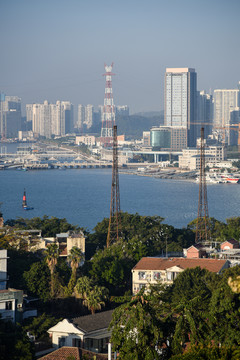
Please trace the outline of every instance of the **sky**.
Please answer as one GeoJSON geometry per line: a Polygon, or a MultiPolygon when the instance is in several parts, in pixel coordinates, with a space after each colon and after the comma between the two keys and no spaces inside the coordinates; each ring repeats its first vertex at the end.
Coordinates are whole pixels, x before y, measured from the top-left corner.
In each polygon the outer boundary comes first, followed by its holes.
{"type": "Polygon", "coordinates": [[[76,110],[78,104],[92,104],[96,107],[103,103],[105,83],[104,72],[104,63],[109,65],[113,62],[113,71],[115,75],[112,80],[114,101],[115,105],[128,105],[131,114],[144,111],[163,111],[164,95],[164,75],[167,67],[194,67],[197,73],[198,90],[212,91],[217,88],[236,88],[240,77],[240,53],[239,26],[240,0],[67,0],[0,0],[0,91],[8,95],[19,96],[22,100],[22,109],[24,115],[26,103],[40,103],[46,100],[54,104],[57,100],[72,101],[76,110]]]}

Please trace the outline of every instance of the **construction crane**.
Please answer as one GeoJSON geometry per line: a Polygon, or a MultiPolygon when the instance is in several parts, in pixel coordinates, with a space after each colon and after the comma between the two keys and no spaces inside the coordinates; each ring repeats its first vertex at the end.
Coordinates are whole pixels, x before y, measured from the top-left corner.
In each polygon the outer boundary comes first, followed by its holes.
{"type": "MultiPolygon", "coordinates": [[[[212,126],[214,129],[219,130],[230,130],[237,131],[238,133],[238,148],[240,152],[240,123],[235,124],[231,124],[223,126],[214,126],[214,124],[212,123],[193,122],[192,122],[189,124],[193,125],[202,126],[200,127],[208,126],[212,126]]],[[[223,131],[223,138],[222,143],[225,144],[225,131],[223,131]]]]}

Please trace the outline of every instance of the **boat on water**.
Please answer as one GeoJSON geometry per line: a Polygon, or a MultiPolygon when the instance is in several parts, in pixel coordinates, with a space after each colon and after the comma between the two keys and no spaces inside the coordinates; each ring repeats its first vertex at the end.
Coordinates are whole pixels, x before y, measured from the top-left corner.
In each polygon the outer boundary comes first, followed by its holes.
{"type": "Polygon", "coordinates": [[[238,184],[240,183],[240,177],[238,176],[236,176],[232,174],[225,174],[221,175],[222,179],[224,179],[227,183],[231,183],[238,184]]]}
{"type": "MultiPolygon", "coordinates": [[[[206,176],[206,182],[209,184],[218,184],[227,183],[226,179],[223,178],[216,174],[211,174],[207,173],[206,176]]],[[[195,181],[199,183],[199,177],[197,177],[195,181]]]]}
{"type": "Polygon", "coordinates": [[[26,190],[24,189],[23,199],[22,206],[23,210],[33,210],[34,208],[33,207],[29,207],[27,204],[26,197],[26,190]]]}

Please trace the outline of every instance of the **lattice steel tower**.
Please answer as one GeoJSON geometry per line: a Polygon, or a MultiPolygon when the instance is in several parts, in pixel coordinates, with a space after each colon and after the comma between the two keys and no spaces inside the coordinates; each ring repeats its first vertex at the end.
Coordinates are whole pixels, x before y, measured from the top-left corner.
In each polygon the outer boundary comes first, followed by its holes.
{"type": "Polygon", "coordinates": [[[102,75],[106,77],[104,104],[102,114],[102,118],[101,139],[101,143],[105,146],[110,146],[112,142],[113,131],[113,127],[115,124],[115,108],[113,100],[112,83],[112,76],[116,74],[112,74],[113,63],[109,66],[105,65],[104,64],[106,73],[102,75]]]}
{"type": "Polygon", "coordinates": [[[195,242],[198,243],[204,241],[208,241],[211,239],[210,238],[209,216],[208,211],[207,190],[205,172],[205,157],[204,134],[204,129],[202,126],[201,130],[201,134],[200,157],[200,163],[199,186],[199,191],[198,214],[196,227],[195,242]]]}
{"type": "Polygon", "coordinates": [[[111,195],[110,214],[108,231],[107,240],[107,248],[111,244],[119,240],[121,234],[121,230],[120,197],[119,187],[118,164],[118,152],[117,147],[118,149],[117,136],[117,127],[118,126],[114,125],[113,130],[113,153],[112,176],[111,195]]]}

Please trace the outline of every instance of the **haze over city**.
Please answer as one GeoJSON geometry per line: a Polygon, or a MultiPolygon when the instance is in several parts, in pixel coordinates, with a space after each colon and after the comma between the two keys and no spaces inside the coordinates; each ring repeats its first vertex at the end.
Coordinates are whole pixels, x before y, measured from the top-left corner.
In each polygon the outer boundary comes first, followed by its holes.
{"type": "Polygon", "coordinates": [[[104,93],[104,63],[110,64],[114,62],[113,71],[116,75],[113,79],[114,104],[128,104],[131,113],[145,111],[163,111],[164,83],[164,74],[167,67],[194,67],[198,76],[197,90],[212,91],[217,88],[235,88],[240,78],[239,18],[240,4],[239,0],[221,1],[197,1],[184,0],[180,2],[175,0],[165,1],[110,1],[106,0],[98,1],[94,0],[84,1],[71,0],[67,2],[60,0],[44,1],[11,0],[1,1],[0,8],[1,55],[0,60],[0,90],[6,94],[19,96],[22,100],[22,109],[24,114],[26,103],[42,102],[46,99],[51,102],[58,100],[70,100],[74,105],[76,111],[78,103],[99,105],[103,103],[104,93]]]}

